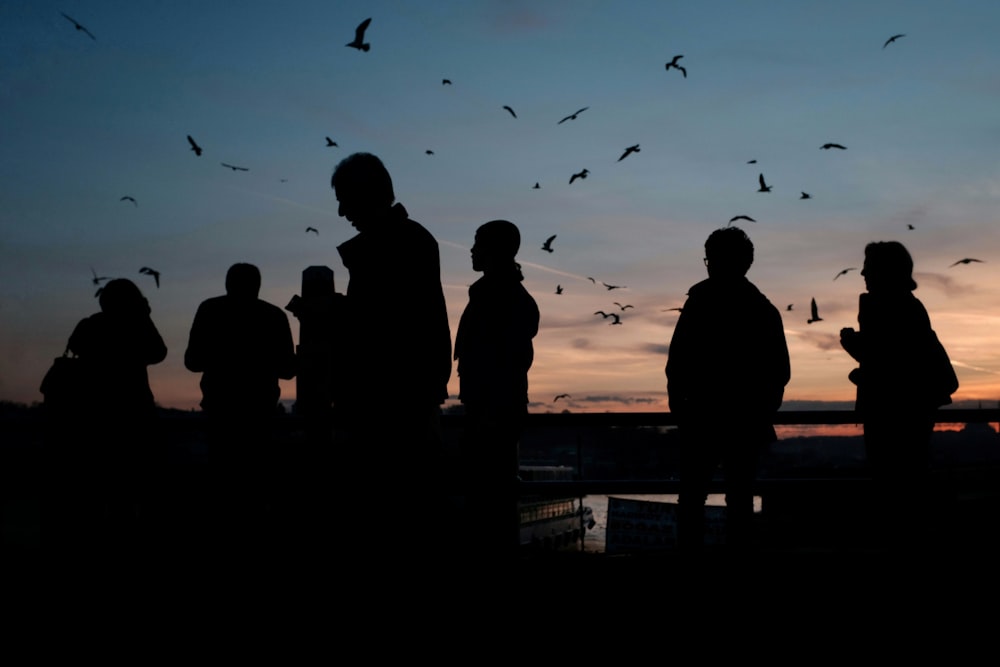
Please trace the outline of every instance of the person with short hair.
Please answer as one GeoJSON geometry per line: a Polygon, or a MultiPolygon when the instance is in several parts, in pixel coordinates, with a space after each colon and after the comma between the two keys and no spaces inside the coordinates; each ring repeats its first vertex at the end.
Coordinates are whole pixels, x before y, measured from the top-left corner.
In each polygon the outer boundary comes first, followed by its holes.
{"type": "Polygon", "coordinates": [[[267,491],[275,481],[267,476],[267,458],[271,453],[273,421],[277,414],[281,390],[279,381],[293,379],[297,374],[295,348],[287,315],[282,309],[260,298],[261,274],[257,266],[243,261],[229,267],[225,280],[226,293],[203,301],[196,310],[183,360],[188,371],[201,373],[202,408],[208,421],[209,439],[210,503],[224,530],[234,532],[228,537],[243,540],[254,530],[264,513],[267,491]]]}
{"type": "Polygon", "coordinates": [[[754,245],[742,229],[730,226],[712,232],[705,243],[705,263],[709,277],[691,287],[672,335],[665,369],[670,411],[676,416],[681,443],[677,538],[682,553],[700,553],[705,543],[705,506],[711,480],[718,466],[722,466],[726,495],[726,545],[731,551],[744,550],[752,545],[753,490],[760,454],[765,446],[777,439],[772,419],[783,402],[784,389],[791,376],[789,356],[780,312],[746,276],[754,260],[754,245]]]}

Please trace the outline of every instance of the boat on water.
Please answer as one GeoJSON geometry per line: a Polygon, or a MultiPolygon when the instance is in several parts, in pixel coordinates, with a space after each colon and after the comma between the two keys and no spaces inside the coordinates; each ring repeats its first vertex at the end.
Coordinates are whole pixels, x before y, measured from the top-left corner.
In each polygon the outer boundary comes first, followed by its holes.
{"type": "MultiPolygon", "coordinates": [[[[520,543],[523,548],[533,548],[551,550],[567,549],[580,544],[587,530],[592,529],[595,525],[593,509],[583,503],[583,497],[547,497],[523,495],[519,498],[520,521],[520,543]]],[[[574,479],[574,468],[567,466],[539,465],[522,465],[518,468],[521,481],[570,481],[574,479]]]]}

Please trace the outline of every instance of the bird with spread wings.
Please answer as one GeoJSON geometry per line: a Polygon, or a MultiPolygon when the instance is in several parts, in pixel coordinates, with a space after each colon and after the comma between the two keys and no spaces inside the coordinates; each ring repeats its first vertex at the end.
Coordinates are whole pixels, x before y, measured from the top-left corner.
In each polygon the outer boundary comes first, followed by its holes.
{"type": "Polygon", "coordinates": [[[370,50],[370,44],[365,42],[364,43],[365,32],[371,22],[372,18],[367,18],[358,25],[355,31],[355,36],[353,40],[345,45],[348,47],[356,48],[357,50],[366,52],[370,50]]]}

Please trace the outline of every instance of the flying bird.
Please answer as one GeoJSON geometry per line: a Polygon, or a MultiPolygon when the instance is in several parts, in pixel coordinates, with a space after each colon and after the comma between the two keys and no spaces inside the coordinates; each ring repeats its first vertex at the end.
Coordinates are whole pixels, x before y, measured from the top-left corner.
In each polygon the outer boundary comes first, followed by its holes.
{"type": "Polygon", "coordinates": [[[160,286],[160,272],[148,267],[143,267],[139,269],[139,273],[153,276],[157,288],[161,287],[160,286]]]}
{"type": "Polygon", "coordinates": [[[563,398],[570,398],[572,397],[568,394],[563,393],[565,394],[560,394],[555,396],[553,400],[553,402],[555,402],[563,398]]]}
{"type": "Polygon", "coordinates": [[[71,22],[75,27],[77,31],[81,31],[92,38],[96,42],[96,37],[86,28],[68,15],[64,13],[60,12],[62,16],[71,22]]]}
{"type": "Polygon", "coordinates": [[[596,285],[596,280],[592,277],[589,276],[586,278],[596,285]]]}
{"type": "Polygon", "coordinates": [[[640,152],[639,144],[635,144],[637,145],[630,146],[625,149],[623,153],[618,159],[618,161],[622,161],[625,158],[632,153],[640,152]]]}
{"type": "Polygon", "coordinates": [[[682,55],[675,55],[671,61],[666,64],[665,69],[669,71],[672,68],[678,69],[686,79],[686,69],[678,64],[678,60],[684,56],[682,55]]]}
{"type": "Polygon", "coordinates": [[[133,206],[137,206],[137,202],[136,201],[133,197],[127,195],[120,198],[120,201],[130,201],[135,205],[133,206]]]}
{"type": "Polygon", "coordinates": [[[325,137],[326,141],[326,146],[329,147],[336,147],[339,145],[330,138],[329,136],[325,137]]]}
{"type": "Polygon", "coordinates": [[[747,164],[756,164],[757,162],[757,160],[756,159],[752,159],[747,161],[747,164]]]}
{"type": "Polygon", "coordinates": [[[569,184],[571,184],[577,179],[585,179],[589,173],[588,169],[584,168],[582,171],[573,174],[569,180],[569,184]]]}
{"type": "Polygon", "coordinates": [[[760,188],[759,186],[758,192],[770,192],[772,187],[772,186],[766,184],[762,172],[759,176],[759,182],[760,188]]]}
{"type": "Polygon", "coordinates": [[[751,217],[747,215],[739,215],[732,217],[729,221],[730,224],[738,220],[746,220],[752,222],[756,222],[756,220],[751,217]]]}
{"type": "Polygon", "coordinates": [[[429,155],[433,155],[435,151],[427,149],[429,150],[425,150],[425,154],[429,155]]]}
{"type": "Polygon", "coordinates": [[[226,163],[219,163],[223,166],[229,168],[235,172],[236,171],[249,171],[249,169],[244,167],[241,167],[233,165],[226,163]]]}
{"type": "Polygon", "coordinates": [[[601,310],[593,312],[596,315],[600,315],[605,319],[606,319],[613,314],[611,314],[601,310]]]}
{"type": "Polygon", "coordinates": [[[809,324],[820,321],[823,319],[818,316],[818,310],[815,298],[811,299],[811,318],[806,321],[809,324]]]}
{"type": "Polygon", "coordinates": [[[856,270],[856,267],[849,267],[842,270],[836,274],[833,280],[835,280],[841,276],[847,274],[849,271],[856,270]]]}
{"type": "Polygon", "coordinates": [[[512,116],[512,117],[517,118],[517,116],[513,109],[509,106],[505,104],[502,108],[509,112],[512,116]]]}
{"type": "Polygon", "coordinates": [[[602,285],[606,287],[608,291],[614,290],[615,289],[624,288],[624,286],[612,285],[602,282],[602,285]]]}
{"type": "Polygon", "coordinates": [[[546,239],[540,248],[552,254],[553,250],[551,246],[553,241],[556,237],[556,235],[552,235],[546,239]]]}
{"type": "Polygon", "coordinates": [[[912,224],[908,223],[907,225],[907,229],[910,230],[914,230],[915,228],[912,224]]]}
{"type": "Polygon", "coordinates": [[[812,198],[810,194],[803,191],[802,193],[801,191],[800,199],[810,199],[812,198]]]}
{"type": "Polygon", "coordinates": [[[195,151],[196,156],[201,156],[203,151],[203,150],[195,141],[191,136],[192,135],[187,135],[187,139],[191,147],[191,150],[195,151]]]}
{"type": "Polygon", "coordinates": [[[450,79],[444,78],[446,79],[442,79],[442,85],[452,85],[452,81],[450,79]]]}
{"type": "Polygon", "coordinates": [[[110,280],[110,277],[99,277],[96,273],[92,267],[92,276],[93,274],[92,283],[99,286],[102,281],[110,280]]]}
{"type": "Polygon", "coordinates": [[[792,311],[793,309],[793,304],[788,304],[786,308],[787,311],[792,311]]]}
{"type": "Polygon", "coordinates": [[[540,189],[540,184],[537,182],[536,182],[533,187],[532,189],[540,189]]]}
{"type": "Polygon", "coordinates": [[[563,293],[563,289],[561,285],[562,284],[557,284],[555,294],[557,294],[558,295],[563,293]]]}
{"type": "Polygon", "coordinates": [[[561,119],[557,124],[560,124],[568,120],[575,120],[579,114],[588,109],[590,107],[583,107],[577,111],[561,119]]]}
{"type": "Polygon", "coordinates": [[[836,143],[826,143],[819,148],[826,150],[833,148],[844,150],[846,150],[846,147],[840,144],[836,143]]]}
{"type": "Polygon", "coordinates": [[[366,29],[367,29],[372,19],[368,18],[361,22],[356,28],[354,40],[346,44],[347,47],[351,47],[361,51],[368,52],[371,44],[363,42],[366,29]]]}
{"type": "Polygon", "coordinates": [[[613,313],[609,316],[613,318],[613,321],[609,324],[612,325],[620,325],[621,323],[620,315],[613,313]]]}
{"type": "Polygon", "coordinates": [[[319,233],[318,229],[315,228],[310,226],[306,226],[305,232],[312,232],[318,235],[319,233]]]}
{"type": "Polygon", "coordinates": [[[974,262],[983,262],[983,260],[976,259],[972,258],[966,258],[959,260],[952,264],[949,268],[955,266],[959,264],[968,264],[974,262]]]}
{"type": "Polygon", "coordinates": [[[883,46],[883,50],[884,49],[891,43],[904,36],[906,35],[904,34],[896,34],[887,39],[883,46]]]}
{"type": "Polygon", "coordinates": [[[623,311],[629,308],[633,308],[635,307],[631,304],[624,304],[624,305],[618,302],[612,302],[616,305],[623,311]]]}

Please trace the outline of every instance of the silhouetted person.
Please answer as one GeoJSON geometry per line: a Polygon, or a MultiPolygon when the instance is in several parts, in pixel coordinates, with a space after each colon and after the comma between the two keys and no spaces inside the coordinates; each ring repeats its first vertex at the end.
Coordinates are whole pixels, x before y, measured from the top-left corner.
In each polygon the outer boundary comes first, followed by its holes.
{"type": "Polygon", "coordinates": [[[419,534],[426,536],[426,524],[413,517],[400,520],[400,512],[432,516],[442,496],[444,452],[440,423],[440,407],[446,398],[452,362],[450,329],[441,281],[438,241],[420,224],[411,219],[402,204],[396,203],[391,177],[380,159],[369,153],[355,153],[338,163],[330,181],[339,203],[339,212],[359,233],[337,247],[341,258],[350,275],[345,296],[338,299],[341,327],[334,391],[337,450],[344,463],[337,480],[338,490],[358,493],[351,506],[357,529],[368,541],[390,540],[399,546],[425,547],[406,543],[419,534]]]}
{"type": "Polygon", "coordinates": [[[913,261],[905,246],[894,241],[868,243],[862,273],[867,291],[859,296],[858,329],[844,328],[840,331],[841,345],[860,365],[849,376],[857,386],[856,408],[863,421],[866,456],[875,487],[876,519],[885,522],[875,528],[889,536],[889,546],[897,547],[924,542],[926,538],[918,532],[918,524],[927,518],[920,508],[930,506],[925,487],[930,461],[930,440],[937,408],[951,402],[950,395],[958,388],[958,382],[933,329],[926,308],[912,293],[918,287],[912,277],[913,261]]]}
{"type": "Polygon", "coordinates": [[[47,526],[53,529],[56,544],[69,539],[73,546],[85,550],[97,539],[99,548],[116,548],[141,537],[138,530],[145,527],[154,503],[159,501],[162,452],[155,427],[156,410],[146,367],[163,361],[168,350],[152,319],[150,305],[133,281],[116,278],[105,284],[99,295],[100,311],[80,321],[69,338],[68,349],[79,357],[86,368],[87,392],[76,418],[60,425],[49,445],[55,467],[54,483],[56,495],[47,526]]]}
{"type": "Polygon", "coordinates": [[[466,495],[468,541],[477,557],[490,558],[514,556],[519,545],[518,474],[518,445],[527,414],[528,392],[528,373],[533,361],[533,339],[539,328],[539,311],[535,301],[522,284],[523,276],[515,257],[520,245],[520,232],[514,224],[503,220],[494,220],[479,227],[471,250],[472,268],[484,274],[469,289],[469,300],[460,320],[455,342],[455,356],[460,387],[459,397],[465,408],[465,438],[463,444],[464,477],[469,483],[466,495]]]}
{"type": "Polygon", "coordinates": [[[207,299],[199,305],[191,327],[184,363],[188,370],[201,373],[202,408],[209,425],[209,492],[211,508],[223,531],[235,531],[232,537],[243,538],[260,523],[268,494],[277,480],[267,474],[273,424],[278,411],[281,379],[293,379],[296,374],[295,348],[287,315],[282,309],[259,298],[261,275],[256,265],[238,262],[229,268],[225,279],[226,294],[207,299]]]}
{"type": "Polygon", "coordinates": [[[782,403],[784,389],[790,378],[789,356],[780,313],[746,276],[754,258],[754,246],[744,231],[734,226],[713,231],[705,242],[705,262],[709,278],[691,287],[674,331],[665,368],[670,410],[676,416],[681,439],[678,521],[678,544],[683,553],[700,553],[705,541],[705,506],[710,481],[721,464],[725,482],[726,500],[726,543],[731,549],[742,550],[750,545],[753,516],[753,485],[762,448],[777,439],[772,419],[782,403]]]}

